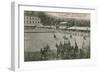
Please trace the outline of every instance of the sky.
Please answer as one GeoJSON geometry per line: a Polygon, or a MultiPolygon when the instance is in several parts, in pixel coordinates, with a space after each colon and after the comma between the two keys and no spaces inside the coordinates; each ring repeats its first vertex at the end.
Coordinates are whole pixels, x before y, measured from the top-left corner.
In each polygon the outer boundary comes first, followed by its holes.
{"type": "Polygon", "coordinates": [[[53,12],[45,12],[45,14],[51,17],[57,18],[61,18],[65,19],[70,18],[74,18],[79,20],[82,19],[86,20],[90,20],[90,14],[88,13],[68,13],[70,12],[65,13],[53,12]]]}

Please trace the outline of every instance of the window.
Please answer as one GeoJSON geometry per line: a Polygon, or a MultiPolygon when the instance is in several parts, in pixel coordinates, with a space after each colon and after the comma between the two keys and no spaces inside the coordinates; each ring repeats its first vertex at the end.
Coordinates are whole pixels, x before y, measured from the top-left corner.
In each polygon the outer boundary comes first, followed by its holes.
{"type": "Polygon", "coordinates": [[[27,20],[26,21],[25,19],[24,24],[27,24],[27,20]]]}

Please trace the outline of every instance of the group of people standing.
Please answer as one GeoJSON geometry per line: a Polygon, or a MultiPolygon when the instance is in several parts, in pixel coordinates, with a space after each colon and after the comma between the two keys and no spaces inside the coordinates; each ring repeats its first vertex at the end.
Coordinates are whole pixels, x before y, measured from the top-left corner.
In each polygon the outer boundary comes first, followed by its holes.
{"type": "MultiPolygon", "coordinates": [[[[88,58],[90,57],[90,46],[89,48],[90,44],[88,43],[87,45],[87,40],[85,35],[83,38],[82,46],[80,49],[79,47],[76,41],[78,41],[74,38],[73,37],[71,34],[69,38],[68,37],[64,37],[64,43],[63,45],[60,41],[60,44],[56,44],[57,50],[57,57],[63,59],[75,59],[88,58]]],[[[81,42],[80,41],[80,43],[81,43],[81,42]]]]}
{"type": "MultiPolygon", "coordinates": [[[[75,41],[77,41],[71,34],[70,37],[66,37],[66,36],[63,37],[64,41],[64,43],[60,42],[59,44],[56,43],[55,47],[57,48],[56,53],[56,59],[79,59],[86,58],[90,58],[90,43],[87,44],[87,40],[86,36],[83,36],[82,48],[80,49],[78,46],[77,42],[75,41]]],[[[42,60],[46,60],[49,59],[48,56],[49,52],[50,54],[50,49],[49,45],[45,46],[47,47],[41,48],[40,55],[41,53],[41,58],[42,60]]],[[[56,39],[56,36],[55,37],[56,39]]]]}

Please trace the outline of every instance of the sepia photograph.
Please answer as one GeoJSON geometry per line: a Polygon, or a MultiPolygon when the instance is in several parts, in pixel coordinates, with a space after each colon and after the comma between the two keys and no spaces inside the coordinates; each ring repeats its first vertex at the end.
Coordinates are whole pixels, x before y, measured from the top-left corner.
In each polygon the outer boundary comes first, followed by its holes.
{"type": "Polygon", "coordinates": [[[91,25],[90,21],[91,15],[90,13],[84,13],[66,12],[62,12],[44,11],[29,11],[25,10],[24,13],[24,62],[41,61],[58,60],[67,60],[84,59],[90,59],[91,57],[90,37],[91,30],[90,29],[91,25]]]}

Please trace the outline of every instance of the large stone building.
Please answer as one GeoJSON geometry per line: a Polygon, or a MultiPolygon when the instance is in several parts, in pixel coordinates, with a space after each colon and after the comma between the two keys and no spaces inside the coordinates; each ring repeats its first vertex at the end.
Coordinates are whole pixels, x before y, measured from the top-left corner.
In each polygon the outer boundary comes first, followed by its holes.
{"type": "Polygon", "coordinates": [[[27,15],[25,16],[24,17],[24,23],[25,25],[23,26],[33,26],[36,27],[34,26],[38,27],[42,26],[40,18],[37,16],[33,16],[27,15]]]}

